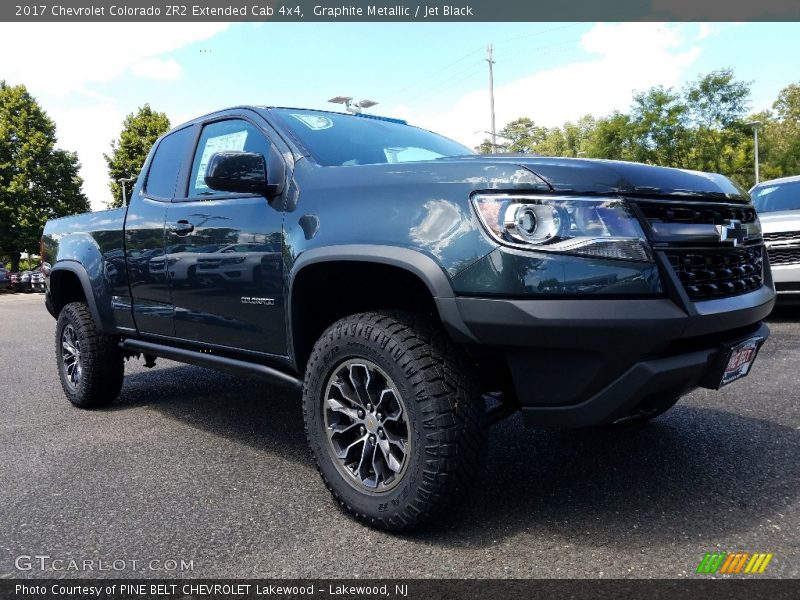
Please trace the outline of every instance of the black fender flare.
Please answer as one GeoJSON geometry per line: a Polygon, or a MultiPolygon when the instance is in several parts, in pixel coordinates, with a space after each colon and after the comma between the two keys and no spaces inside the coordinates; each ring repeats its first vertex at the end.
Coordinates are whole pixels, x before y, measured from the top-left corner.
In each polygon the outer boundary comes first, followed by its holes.
{"type": "MultiPolygon", "coordinates": [[[[84,266],[80,262],[69,260],[65,260],[57,262],[53,265],[49,275],[50,280],[48,288],[48,295],[53,306],[53,313],[55,313],[55,303],[52,290],[52,281],[53,275],[63,272],[67,272],[75,275],[80,283],[89,309],[96,326],[102,332],[109,332],[108,321],[104,321],[99,310],[95,293],[91,280],[84,266]]],[[[57,318],[57,314],[52,315],[57,318]]]]}
{"type": "Polygon", "coordinates": [[[447,274],[433,258],[417,250],[402,247],[373,244],[350,244],[315,248],[302,252],[292,265],[288,277],[287,320],[288,337],[292,353],[294,348],[293,339],[293,285],[299,273],[308,266],[325,262],[365,262],[389,265],[406,270],[421,280],[429,290],[437,307],[440,320],[454,341],[462,343],[476,342],[475,338],[462,319],[457,307],[455,294],[447,274]]]}

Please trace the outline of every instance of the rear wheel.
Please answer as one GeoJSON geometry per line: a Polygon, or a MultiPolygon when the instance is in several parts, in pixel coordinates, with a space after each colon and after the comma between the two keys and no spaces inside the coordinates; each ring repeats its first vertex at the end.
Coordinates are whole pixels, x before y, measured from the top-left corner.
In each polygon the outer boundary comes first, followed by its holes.
{"type": "Polygon", "coordinates": [[[384,529],[397,530],[413,528],[450,506],[474,485],[483,453],[485,434],[484,403],[464,358],[440,330],[425,320],[404,313],[374,312],[349,316],[332,325],[317,342],[308,363],[304,385],[304,413],[307,435],[320,473],[329,490],[345,510],[362,521],[384,529]]]}
{"type": "Polygon", "coordinates": [[[66,305],[59,314],[56,331],[56,357],[62,388],[71,403],[81,408],[95,408],[109,405],[118,395],[122,386],[124,375],[124,360],[114,338],[99,334],[86,303],[76,302],[66,305]]]}

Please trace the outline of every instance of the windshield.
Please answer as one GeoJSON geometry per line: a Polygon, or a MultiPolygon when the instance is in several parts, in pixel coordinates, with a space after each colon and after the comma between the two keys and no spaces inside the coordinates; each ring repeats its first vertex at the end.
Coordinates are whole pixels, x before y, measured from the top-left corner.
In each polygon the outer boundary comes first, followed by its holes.
{"type": "Polygon", "coordinates": [[[794,210],[800,210],[800,181],[775,184],[768,183],[757,186],[753,189],[751,194],[756,209],[759,213],[794,210]]]}
{"type": "Polygon", "coordinates": [[[302,145],[324,166],[380,164],[423,161],[444,157],[474,154],[472,150],[444,137],[422,129],[378,118],[296,109],[272,109],[272,113],[276,114],[302,145]]]}

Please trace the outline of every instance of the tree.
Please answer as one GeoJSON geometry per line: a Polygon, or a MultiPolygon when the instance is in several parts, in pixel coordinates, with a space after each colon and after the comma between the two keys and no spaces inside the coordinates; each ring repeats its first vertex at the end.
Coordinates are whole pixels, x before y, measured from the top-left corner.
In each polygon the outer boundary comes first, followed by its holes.
{"type": "Polygon", "coordinates": [[[9,257],[12,270],[19,270],[20,252],[37,252],[44,224],[48,219],[88,211],[91,207],[81,189],[82,181],[78,174],[80,166],[76,154],[56,148],[56,126],[22,84],[13,87],[0,80],[0,253],[9,257]]]}
{"type": "MultiPolygon", "coordinates": [[[[793,83],[781,91],[771,110],[748,115],[750,84],[736,79],[731,69],[721,69],[700,77],[679,90],[657,86],[635,95],[628,113],[619,112],[597,119],[589,115],[559,127],[546,128],[536,125],[532,118],[522,117],[509,123],[499,132],[504,150],[554,156],[599,158],[636,161],[659,165],[722,173],[748,189],[754,182],[754,147],[751,121],[760,121],[759,150],[760,171],[763,179],[800,174],[800,83],[793,83]]],[[[493,150],[489,140],[484,140],[477,150],[488,154],[493,150]]]]}
{"type": "Polygon", "coordinates": [[[629,115],[617,112],[611,115],[597,120],[593,129],[587,133],[587,138],[585,142],[585,149],[587,157],[617,160],[633,160],[635,141],[635,136],[629,115]]]}
{"type": "Polygon", "coordinates": [[[688,109],[688,121],[692,125],[690,163],[691,168],[698,170],[725,173],[747,187],[753,183],[753,152],[752,135],[744,123],[747,114],[750,95],[749,83],[736,80],[731,69],[722,69],[701,77],[687,87],[684,93],[685,102],[688,109]]]}
{"type": "Polygon", "coordinates": [[[123,178],[135,178],[139,173],[154,142],[164,133],[170,129],[170,122],[165,113],[157,112],[152,109],[149,104],[144,104],[134,113],[127,115],[123,122],[123,128],[118,139],[111,142],[111,155],[103,154],[108,166],[109,178],[109,185],[112,195],[112,200],[106,204],[110,207],[118,207],[122,205],[122,190],[118,179],[123,178]]]}
{"type": "Polygon", "coordinates": [[[688,167],[687,157],[689,141],[687,118],[688,108],[679,94],[668,88],[657,86],[635,96],[630,118],[630,122],[634,138],[634,145],[632,149],[632,159],[636,161],[672,167],[688,167]]]}
{"type": "Polygon", "coordinates": [[[762,156],[766,163],[765,176],[776,173],[780,175],[793,175],[800,174],[800,83],[793,83],[782,90],[773,106],[774,118],[768,119],[762,119],[764,131],[762,136],[765,145],[762,149],[762,156]]]}

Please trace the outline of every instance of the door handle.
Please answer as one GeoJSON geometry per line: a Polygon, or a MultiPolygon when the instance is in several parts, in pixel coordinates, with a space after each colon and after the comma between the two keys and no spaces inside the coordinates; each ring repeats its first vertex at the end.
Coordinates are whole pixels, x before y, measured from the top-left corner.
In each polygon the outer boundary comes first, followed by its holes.
{"type": "Polygon", "coordinates": [[[190,234],[194,229],[194,225],[186,220],[180,220],[170,225],[170,230],[180,236],[184,236],[190,234]]]}

